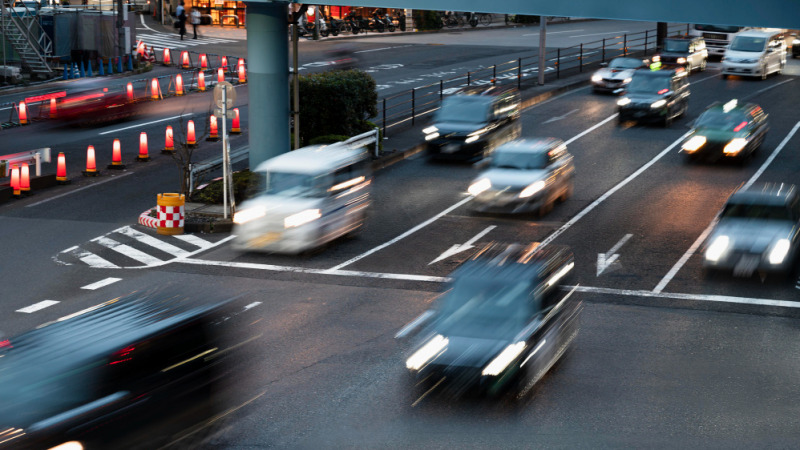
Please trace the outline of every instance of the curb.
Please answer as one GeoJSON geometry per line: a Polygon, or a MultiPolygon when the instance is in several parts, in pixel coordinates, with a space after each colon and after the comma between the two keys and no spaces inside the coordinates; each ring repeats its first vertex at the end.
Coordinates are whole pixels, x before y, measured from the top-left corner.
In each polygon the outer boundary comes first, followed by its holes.
{"type": "Polygon", "coordinates": [[[150,228],[157,228],[157,224],[158,220],[156,218],[149,216],[150,212],[156,208],[152,208],[140,214],[138,221],[139,224],[150,228]]]}

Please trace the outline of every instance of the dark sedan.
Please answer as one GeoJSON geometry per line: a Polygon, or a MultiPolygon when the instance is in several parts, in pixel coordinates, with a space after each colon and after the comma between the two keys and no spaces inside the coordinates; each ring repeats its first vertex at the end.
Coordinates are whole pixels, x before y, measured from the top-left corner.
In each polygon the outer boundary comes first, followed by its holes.
{"type": "Polygon", "coordinates": [[[723,158],[728,159],[734,158],[741,162],[746,161],[762,144],[769,129],[768,116],[759,105],[751,104],[739,104],[737,100],[732,100],[726,103],[715,103],[708,107],[697,119],[690,135],[682,145],[682,151],[687,155],[687,159],[691,161],[704,157],[715,160],[723,158]]]}

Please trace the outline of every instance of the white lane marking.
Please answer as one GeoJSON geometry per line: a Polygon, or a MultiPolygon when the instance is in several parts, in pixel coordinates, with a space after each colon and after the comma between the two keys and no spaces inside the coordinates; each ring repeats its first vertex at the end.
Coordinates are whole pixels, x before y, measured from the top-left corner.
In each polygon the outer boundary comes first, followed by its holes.
{"type": "Polygon", "coordinates": [[[587,129],[575,136],[565,142],[565,145],[569,145],[573,142],[579,139],[589,133],[593,131],[603,125],[615,119],[618,115],[618,113],[615,113],[602,121],[587,129]]]}
{"type": "Polygon", "coordinates": [[[427,265],[430,265],[459,253],[470,249],[474,247],[474,243],[479,239],[489,233],[493,229],[497,227],[495,225],[491,225],[485,229],[480,232],[464,244],[456,244],[452,246],[427,265]]]}
{"type": "Polygon", "coordinates": [[[91,240],[91,242],[95,242],[119,253],[125,256],[138,261],[148,266],[157,265],[163,262],[163,261],[139,250],[104,236],[102,236],[91,240]]]}
{"type": "Polygon", "coordinates": [[[561,116],[556,116],[551,118],[544,122],[541,122],[544,124],[553,122],[564,119],[565,118],[574,113],[579,111],[579,109],[574,109],[570,111],[561,116]]]}
{"type": "Polygon", "coordinates": [[[383,48],[374,49],[370,49],[352,52],[355,53],[362,53],[378,51],[393,49],[400,48],[410,47],[412,45],[405,45],[401,46],[395,46],[383,48]]]}
{"type": "MultiPolygon", "coordinates": [[[[654,293],[660,293],[697,250],[717,223],[716,217],[697,239],[688,250],[687,250],[653,290],[654,293]]],[[[751,186],[774,160],[778,154],[800,128],[800,121],[796,124],[757,171],[753,175],[742,187],[743,188],[751,186]]]]}
{"type": "MultiPolygon", "coordinates": [[[[547,31],[546,34],[548,35],[553,34],[566,33],[584,31],[584,29],[579,29],[577,30],[573,30],[557,31],[553,32],[547,31]]],[[[540,34],[538,33],[534,33],[530,34],[524,34],[521,36],[537,36],[540,34]]]]}
{"type": "Polygon", "coordinates": [[[330,269],[332,271],[336,271],[387,247],[403,239],[429,225],[445,215],[472,200],[471,196],[465,198],[441,212],[435,216],[412,228],[391,240],[353,258],[330,269]]]}
{"type": "MultiPolygon", "coordinates": [[[[676,140],[655,157],[641,167],[605,193],[576,215],[569,221],[541,242],[540,248],[550,243],[563,233],[616,192],[636,178],[672,150],[677,145],[685,139],[692,131],[688,131],[676,140]]],[[[612,118],[616,117],[617,113],[611,117],[612,118]]]]}
{"type": "Polygon", "coordinates": [[[147,29],[154,32],[157,32],[157,30],[155,30],[146,25],[144,18],[144,14],[141,14],[140,17],[142,25],[147,29]]]}
{"type": "Polygon", "coordinates": [[[615,35],[626,33],[629,31],[627,30],[620,30],[622,31],[612,32],[604,32],[587,34],[579,35],[569,36],[569,38],[585,37],[589,36],[604,35],[611,35],[608,39],[618,37],[615,35]]]}
{"type": "Polygon", "coordinates": [[[769,90],[779,86],[786,83],[790,82],[794,80],[795,79],[791,78],[786,80],[785,80],[757,91],[753,93],[742,98],[743,101],[756,96],[769,90]]]}
{"type": "Polygon", "coordinates": [[[99,256],[87,251],[79,249],[77,246],[66,250],[61,253],[70,253],[72,254],[86,264],[93,267],[106,268],[118,268],[120,267],[104,259],[99,256]]]}
{"type": "Polygon", "coordinates": [[[423,275],[406,274],[384,273],[329,269],[320,269],[253,263],[191,259],[183,259],[176,261],[179,263],[223,267],[249,269],[272,271],[277,272],[287,272],[328,275],[358,277],[400,280],[411,281],[421,281],[441,283],[449,281],[449,278],[423,275]]]}
{"type": "Polygon", "coordinates": [[[185,257],[189,255],[189,252],[159,239],[140,232],[133,229],[127,226],[118,229],[114,232],[128,236],[135,239],[140,242],[170,254],[176,257],[185,257]]]}
{"type": "Polygon", "coordinates": [[[175,235],[173,237],[201,248],[202,249],[213,247],[215,244],[193,235],[175,235]]]}
{"type": "Polygon", "coordinates": [[[245,311],[255,307],[262,304],[262,302],[260,302],[256,301],[245,306],[244,309],[245,311]]]}
{"type": "Polygon", "coordinates": [[[15,311],[17,312],[24,313],[32,313],[48,307],[59,303],[59,301],[49,300],[45,300],[40,302],[29,306],[15,311]]]}
{"type": "Polygon", "coordinates": [[[104,135],[118,132],[136,128],[140,128],[145,126],[178,118],[185,117],[193,116],[193,114],[183,114],[179,115],[166,118],[144,123],[133,125],[126,127],[109,131],[98,133],[100,135],[104,135]]]}
{"type": "Polygon", "coordinates": [[[121,280],[121,278],[110,277],[99,281],[82,287],[81,289],[91,290],[95,290],[106,286],[114,283],[121,280]]]}
{"type": "Polygon", "coordinates": [[[623,290],[610,288],[577,286],[575,291],[588,293],[627,296],[667,299],[688,300],[692,301],[746,304],[765,306],[774,306],[792,308],[800,308],[800,302],[796,301],[741,297],[720,295],[691,294],[685,293],[661,293],[644,290],[623,290]]]}
{"type": "Polygon", "coordinates": [[[128,172],[106,179],[102,181],[96,182],[59,195],[54,196],[46,199],[26,206],[27,207],[33,207],[68,195],[93,187],[118,179],[125,176],[131,175],[135,172],[128,172]]]}
{"type": "Polygon", "coordinates": [[[632,236],[632,234],[627,234],[617,242],[608,252],[604,253],[598,253],[597,264],[597,269],[596,276],[599,276],[607,269],[616,261],[617,261],[620,255],[616,253],[632,236]],[[606,257],[607,255],[611,255],[607,258],[606,257]]]}
{"type": "Polygon", "coordinates": [[[434,314],[434,311],[430,310],[427,310],[411,322],[406,325],[395,334],[395,339],[402,338],[404,337],[421,323],[428,319],[428,318],[434,314]]]}

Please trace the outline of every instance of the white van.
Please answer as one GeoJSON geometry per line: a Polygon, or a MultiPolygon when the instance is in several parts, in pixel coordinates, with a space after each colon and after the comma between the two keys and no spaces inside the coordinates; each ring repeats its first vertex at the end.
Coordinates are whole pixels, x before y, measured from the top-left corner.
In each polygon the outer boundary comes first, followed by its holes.
{"type": "Polygon", "coordinates": [[[786,63],[786,44],[782,31],[772,31],[749,30],[737,34],[727,48],[722,61],[722,77],[726,79],[728,75],[753,76],[759,76],[764,80],[770,73],[781,73],[786,63]]]}
{"type": "Polygon", "coordinates": [[[274,157],[262,163],[255,170],[260,178],[259,195],[242,203],[234,215],[233,248],[239,250],[295,254],[316,248],[332,240],[355,231],[363,225],[369,201],[369,186],[371,182],[370,157],[365,147],[353,147],[344,143],[309,146],[274,157]]]}

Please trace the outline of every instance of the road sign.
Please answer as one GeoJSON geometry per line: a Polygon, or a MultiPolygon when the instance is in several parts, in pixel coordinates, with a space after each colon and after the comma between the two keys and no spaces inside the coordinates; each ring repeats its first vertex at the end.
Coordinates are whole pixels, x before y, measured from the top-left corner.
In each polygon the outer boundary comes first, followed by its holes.
{"type": "Polygon", "coordinates": [[[223,81],[215,85],[213,93],[214,99],[215,104],[217,108],[222,109],[223,107],[223,94],[222,96],[223,88],[226,92],[227,102],[226,109],[232,109],[236,100],[236,92],[232,84],[228,82],[223,81]]]}

